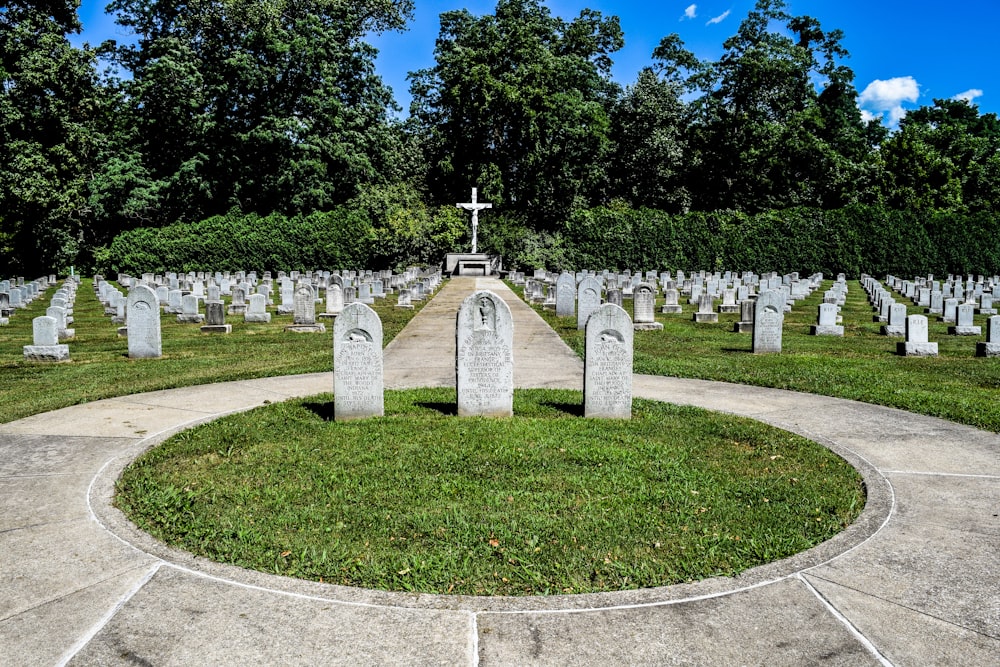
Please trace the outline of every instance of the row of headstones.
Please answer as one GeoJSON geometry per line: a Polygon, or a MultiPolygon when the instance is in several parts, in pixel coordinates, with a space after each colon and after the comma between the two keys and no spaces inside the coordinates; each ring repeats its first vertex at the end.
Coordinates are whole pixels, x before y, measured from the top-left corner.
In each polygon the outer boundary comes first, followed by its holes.
{"type": "Polygon", "coordinates": [[[23,355],[25,359],[33,361],[69,361],[70,355],[68,341],[75,337],[75,329],[69,328],[73,321],[74,307],[77,285],[76,277],[70,277],[65,280],[52,297],[44,315],[32,319],[33,340],[32,344],[23,346],[23,355]]]}
{"type": "MultiPolygon", "coordinates": [[[[458,416],[513,416],[513,321],[509,307],[500,296],[489,290],[480,290],[464,298],[459,310],[456,327],[456,383],[458,416]]],[[[333,335],[334,419],[340,421],[384,415],[382,344],[382,325],[377,313],[363,304],[349,304],[335,321],[333,335]]],[[[632,403],[633,325],[625,310],[615,304],[604,304],[590,315],[586,328],[584,391],[584,416],[591,417],[630,419],[632,403]]]]}
{"type": "Polygon", "coordinates": [[[11,317],[20,309],[25,309],[51,285],[56,282],[56,275],[48,275],[29,282],[23,277],[19,277],[0,280],[0,326],[7,325],[11,317]]]}
{"type": "MultiPolygon", "coordinates": [[[[121,284],[131,285],[130,295],[139,286],[152,291],[157,303],[156,308],[132,310],[123,294],[99,275],[94,279],[95,291],[101,302],[106,304],[106,314],[111,314],[115,323],[124,325],[119,330],[119,334],[130,338],[130,357],[133,349],[140,350],[137,356],[144,358],[161,356],[159,335],[154,339],[149,336],[150,327],[155,327],[159,331],[159,311],[174,312],[169,302],[164,306],[162,300],[165,289],[168,297],[178,294],[179,290],[169,290],[161,285],[154,290],[142,280],[120,275],[121,284]],[[131,312],[144,319],[137,326],[141,339],[148,341],[132,344],[130,332],[131,312]],[[156,314],[155,322],[147,321],[154,310],[156,314]]],[[[207,289],[206,311],[203,316],[199,311],[200,296],[197,289],[181,296],[181,311],[176,316],[178,322],[203,324],[201,332],[231,334],[232,328],[225,320],[227,310],[221,298],[221,289],[210,277],[207,289]]],[[[317,321],[316,307],[316,290],[310,278],[303,275],[294,289],[287,288],[294,322],[284,330],[299,333],[325,333],[325,325],[317,321]]],[[[244,299],[245,290],[251,285],[241,283],[231,287],[232,302],[227,311],[231,314],[242,312],[245,322],[270,322],[271,315],[266,309],[268,285],[260,285],[263,291],[249,295],[249,304],[244,299]]],[[[342,288],[344,278],[336,274],[319,277],[326,288],[326,311],[318,317],[336,317],[345,305],[345,292],[347,303],[353,303],[355,298],[353,287],[342,288]]],[[[421,275],[416,269],[404,279],[414,281],[416,291],[421,299],[440,285],[441,275],[439,271],[421,275]]],[[[410,288],[401,287],[398,307],[413,308],[410,298],[410,288]]],[[[283,300],[285,300],[286,286],[282,285],[283,300]]],[[[146,303],[145,297],[137,303],[146,303]]],[[[196,278],[194,285],[200,285],[196,278]]],[[[279,280],[286,281],[283,275],[279,280]]]]}
{"type": "MultiPolygon", "coordinates": [[[[591,313],[604,302],[622,306],[622,289],[606,286],[619,280],[630,281],[633,304],[633,326],[635,330],[661,329],[663,324],[655,322],[655,301],[658,286],[662,288],[665,300],[661,313],[682,313],[678,295],[685,292],[689,297],[689,303],[696,302],[700,306],[694,317],[695,322],[718,322],[718,316],[714,309],[714,299],[721,292],[724,300],[718,312],[741,312],[740,321],[734,324],[734,331],[753,333],[752,349],[756,353],[780,352],[784,312],[789,312],[796,301],[811,294],[824,281],[821,273],[814,274],[806,280],[800,280],[797,272],[779,276],[771,272],[760,277],[752,272],[717,274],[698,273],[687,279],[683,271],[678,271],[676,278],[668,272],[661,273],[658,277],[651,272],[617,276],[607,271],[600,274],[590,272],[553,274],[537,271],[531,280],[518,273],[512,274],[512,282],[523,284],[526,301],[547,305],[542,288],[547,285],[557,316],[570,317],[576,315],[578,328],[584,329],[591,313]]],[[[846,301],[847,288],[845,275],[840,274],[832,288],[824,294],[824,303],[820,304],[818,321],[811,331],[814,335],[843,335],[843,327],[838,324],[840,306],[846,301]]]]}
{"type": "MultiPolygon", "coordinates": [[[[951,297],[942,299],[946,290],[935,287],[950,287],[950,281],[944,285],[934,284],[933,276],[913,281],[902,281],[891,275],[886,278],[886,283],[898,289],[902,297],[909,298],[918,307],[923,306],[925,314],[938,314],[938,321],[953,324],[948,330],[949,335],[966,336],[982,336],[982,327],[974,324],[974,314],[989,315],[987,322],[987,340],[977,342],[976,357],[1000,356],[1000,317],[992,307],[992,290],[1000,285],[1000,280],[991,283],[989,293],[973,288],[969,290],[966,297],[951,297]],[[961,298],[971,299],[960,303],[961,298]]],[[[877,312],[872,318],[877,322],[885,322],[881,329],[881,334],[889,336],[905,336],[905,342],[897,343],[897,353],[906,356],[937,356],[937,342],[929,342],[929,325],[926,315],[907,315],[907,304],[895,300],[892,292],[871,276],[863,275],[862,281],[873,307],[877,312]]]]}

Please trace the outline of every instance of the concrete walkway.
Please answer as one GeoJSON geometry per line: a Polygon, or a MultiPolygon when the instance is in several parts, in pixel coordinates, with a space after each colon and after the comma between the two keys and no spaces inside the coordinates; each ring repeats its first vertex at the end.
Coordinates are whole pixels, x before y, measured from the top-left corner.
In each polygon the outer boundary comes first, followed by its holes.
{"type": "MultiPolygon", "coordinates": [[[[71,407],[0,426],[0,665],[482,664],[891,665],[994,665],[1000,652],[1000,436],[940,420],[844,400],[719,383],[636,375],[635,395],[747,415],[821,441],[855,464],[864,476],[870,497],[860,521],[836,538],[796,557],[749,571],[741,577],[630,592],[541,598],[473,598],[385,593],[293,580],[211,563],[168,549],[133,529],[109,503],[116,474],[142,450],[178,430],[237,410],[332,389],[331,373],[227,383],[142,394],[71,407]]],[[[496,280],[452,280],[386,350],[386,380],[393,387],[454,384],[454,327],[458,301],[478,286],[495,290],[512,307],[517,335],[517,385],[581,387],[581,363],[539,317],[496,280]]]]}

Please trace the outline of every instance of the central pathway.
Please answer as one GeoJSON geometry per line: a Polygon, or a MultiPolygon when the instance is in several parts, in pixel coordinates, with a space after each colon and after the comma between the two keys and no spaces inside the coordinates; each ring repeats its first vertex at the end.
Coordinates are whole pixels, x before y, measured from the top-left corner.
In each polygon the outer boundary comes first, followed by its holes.
{"type": "MultiPolygon", "coordinates": [[[[870,498],[860,519],[841,535],[805,553],[742,574],[685,585],[608,594],[505,599],[387,593],[294,580],[207,562],[162,546],[127,523],[109,503],[118,472],[141,451],[179,429],[268,402],[331,391],[330,372],[152,392],[75,406],[0,426],[0,665],[333,665],[337,664],[560,665],[682,664],[691,665],[989,665],[1000,653],[1000,439],[997,435],[927,417],[839,399],[721,383],[636,375],[635,395],[743,414],[819,440],[852,462],[863,473],[870,498]]],[[[394,387],[454,386],[454,320],[460,300],[477,288],[493,289],[511,306],[515,328],[516,385],[582,387],[582,364],[542,320],[499,282],[488,279],[451,280],[386,350],[386,380],[394,387]]]]}

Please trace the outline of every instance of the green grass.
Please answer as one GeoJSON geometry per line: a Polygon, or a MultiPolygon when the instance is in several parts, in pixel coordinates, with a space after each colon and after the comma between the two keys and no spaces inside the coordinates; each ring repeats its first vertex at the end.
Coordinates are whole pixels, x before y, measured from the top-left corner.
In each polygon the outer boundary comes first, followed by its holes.
{"type": "MultiPolygon", "coordinates": [[[[663,331],[640,331],[635,334],[634,369],[637,373],[723,381],[793,390],[852,399],[938,417],[996,432],[1000,430],[1000,358],[975,358],[975,341],[985,339],[985,316],[975,316],[975,323],[983,326],[983,338],[947,335],[948,324],[937,322],[937,316],[929,315],[929,340],[939,342],[939,357],[920,358],[896,356],[896,342],[904,339],[879,335],[881,324],[872,322],[874,313],[859,282],[850,281],[848,300],[842,310],[845,329],[844,338],[809,336],[810,326],[816,323],[818,305],[830,281],[796,306],[785,317],[782,354],[751,354],[751,334],[733,333],[733,323],[739,319],[738,314],[720,314],[718,324],[699,324],[692,321],[696,306],[684,304],[684,314],[657,314],[656,319],[664,325],[663,331]]],[[[573,318],[560,318],[536,305],[536,310],[578,354],[583,355],[584,337],[573,318]]],[[[923,313],[921,308],[908,306],[908,314],[923,313]]]]}
{"type": "MultiPolygon", "coordinates": [[[[8,326],[0,327],[0,405],[0,422],[11,421],[30,415],[90,401],[148,391],[251,378],[330,371],[332,367],[332,320],[326,320],[326,334],[286,334],[283,327],[292,324],[292,315],[273,316],[270,324],[243,322],[242,316],[226,316],[233,329],[230,335],[202,334],[198,325],[177,323],[174,315],[161,315],[163,357],[156,359],[131,360],[127,356],[127,340],[117,336],[117,325],[113,325],[94,294],[89,278],[78,288],[74,316],[75,339],[69,342],[72,362],[53,364],[24,361],[21,347],[32,342],[32,318],[43,315],[54,291],[53,287],[27,309],[16,311],[8,326]]],[[[394,294],[373,306],[383,322],[384,343],[388,343],[426,302],[414,303],[414,310],[396,309],[394,294]]]]}
{"type": "Polygon", "coordinates": [[[386,393],[386,417],[345,423],[330,422],[332,394],[263,407],[180,433],[134,462],[119,482],[116,502],[139,526],[167,542],[211,559],[269,572],[340,584],[392,590],[484,595],[521,595],[604,591],[663,585],[734,573],[805,550],[831,537],[854,519],[865,503],[859,475],[847,463],[816,443],[754,421],[637,399],[632,420],[581,419],[580,392],[535,390],[515,392],[515,416],[509,419],[455,418],[455,390],[429,389],[386,393]]]}

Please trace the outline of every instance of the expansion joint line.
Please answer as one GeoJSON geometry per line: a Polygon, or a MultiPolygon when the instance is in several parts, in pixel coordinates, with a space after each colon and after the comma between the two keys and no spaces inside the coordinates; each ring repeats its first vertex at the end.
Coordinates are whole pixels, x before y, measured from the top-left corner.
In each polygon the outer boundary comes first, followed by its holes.
{"type": "Polygon", "coordinates": [[[848,631],[853,636],[862,644],[883,667],[894,667],[893,663],[881,653],[875,645],[855,626],[824,596],[800,573],[794,575],[823,605],[848,631]]]}

